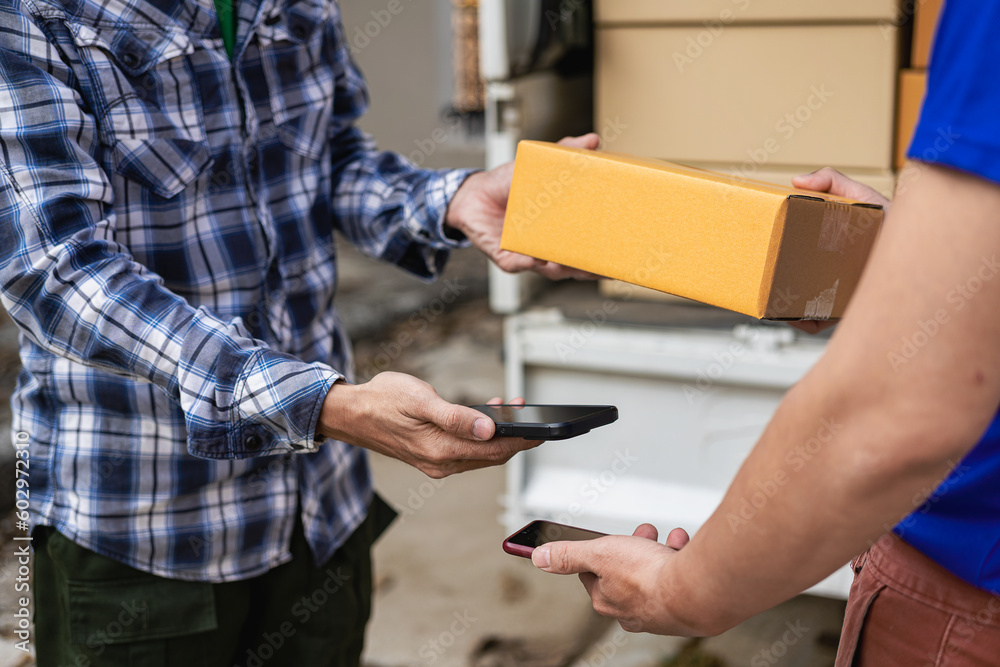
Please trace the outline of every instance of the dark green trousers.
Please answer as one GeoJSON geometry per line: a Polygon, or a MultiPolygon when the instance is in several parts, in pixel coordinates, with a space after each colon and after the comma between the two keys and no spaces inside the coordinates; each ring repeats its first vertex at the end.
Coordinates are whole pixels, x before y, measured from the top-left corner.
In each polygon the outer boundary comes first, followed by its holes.
{"type": "Polygon", "coordinates": [[[253,579],[217,584],[171,580],[140,571],[80,547],[50,527],[41,526],[34,530],[34,590],[36,655],[38,667],[140,666],[145,667],[281,667],[285,666],[356,667],[360,664],[365,626],[371,612],[372,574],[370,551],[373,542],[396,515],[377,495],[366,520],[325,565],[315,567],[298,519],[290,542],[293,560],[253,579]]]}

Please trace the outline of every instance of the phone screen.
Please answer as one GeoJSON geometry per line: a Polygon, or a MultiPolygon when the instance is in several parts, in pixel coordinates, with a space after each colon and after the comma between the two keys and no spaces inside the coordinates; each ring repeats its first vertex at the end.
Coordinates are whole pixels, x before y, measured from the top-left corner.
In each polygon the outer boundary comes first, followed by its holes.
{"type": "Polygon", "coordinates": [[[529,404],[527,405],[478,405],[470,406],[489,416],[496,424],[495,437],[517,437],[542,440],[560,440],[574,437],[587,433],[592,429],[617,421],[618,411],[615,406],[605,405],[559,405],[529,404]]]}
{"type": "Polygon", "coordinates": [[[563,541],[583,541],[605,536],[603,533],[545,521],[535,521],[507,539],[511,543],[526,547],[534,548],[550,542],[563,541]]]}
{"type": "Polygon", "coordinates": [[[521,406],[501,405],[503,406],[476,406],[476,409],[488,414],[495,422],[502,423],[533,424],[548,424],[569,422],[593,414],[596,409],[592,406],[531,405],[521,406]]]}

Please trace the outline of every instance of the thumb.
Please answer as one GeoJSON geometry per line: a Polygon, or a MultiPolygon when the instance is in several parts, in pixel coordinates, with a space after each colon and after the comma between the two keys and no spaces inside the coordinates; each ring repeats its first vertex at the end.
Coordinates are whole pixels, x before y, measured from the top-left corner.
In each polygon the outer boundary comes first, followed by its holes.
{"type": "Polygon", "coordinates": [[[792,184],[798,188],[819,192],[830,192],[834,181],[835,175],[842,175],[831,167],[825,167],[808,174],[799,175],[792,178],[792,184]]]}
{"type": "Polygon", "coordinates": [[[495,424],[489,417],[474,409],[464,406],[449,403],[438,397],[429,411],[430,415],[428,420],[446,432],[467,440],[489,440],[494,436],[495,424]]]}
{"type": "Polygon", "coordinates": [[[565,137],[558,142],[558,145],[592,150],[596,150],[600,144],[600,138],[598,134],[592,132],[587,134],[575,137],[565,137]]]}
{"type": "Polygon", "coordinates": [[[532,561],[535,566],[544,571],[556,574],[576,574],[593,571],[589,564],[594,540],[588,540],[579,542],[571,541],[554,542],[537,547],[532,553],[532,561]]]}
{"type": "Polygon", "coordinates": [[[793,177],[792,182],[795,187],[816,192],[826,192],[838,196],[883,206],[887,206],[889,201],[877,191],[857,181],[830,167],[825,167],[812,173],[793,177]]]}

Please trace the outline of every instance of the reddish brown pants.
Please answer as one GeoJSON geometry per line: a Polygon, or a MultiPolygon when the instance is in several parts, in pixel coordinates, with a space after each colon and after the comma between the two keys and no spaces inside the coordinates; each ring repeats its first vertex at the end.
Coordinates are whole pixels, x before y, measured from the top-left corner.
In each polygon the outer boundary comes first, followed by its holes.
{"type": "Polygon", "coordinates": [[[954,576],[897,537],[886,534],[869,550],[854,560],[855,579],[851,589],[836,667],[955,667],[1000,665],[1000,597],[977,588],[954,576]]]}

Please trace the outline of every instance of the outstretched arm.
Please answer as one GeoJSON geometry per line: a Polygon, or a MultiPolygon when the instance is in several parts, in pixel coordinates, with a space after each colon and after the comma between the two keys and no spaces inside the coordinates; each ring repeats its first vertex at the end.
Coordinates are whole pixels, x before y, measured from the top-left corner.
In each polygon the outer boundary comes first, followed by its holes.
{"type": "Polygon", "coordinates": [[[590,590],[596,610],[619,618],[626,629],[685,635],[715,634],[808,588],[837,569],[915,509],[980,438],[1000,404],[1000,224],[1000,185],[943,167],[911,163],[909,169],[921,169],[920,184],[898,195],[857,291],[822,360],[786,396],[761,439],[740,470],[718,509],[688,544],[678,551],[640,537],[607,537],[588,543],[558,543],[535,551],[535,563],[554,573],[594,572],[590,590]],[[745,504],[768,484],[777,490],[747,513],[745,504]]]}

